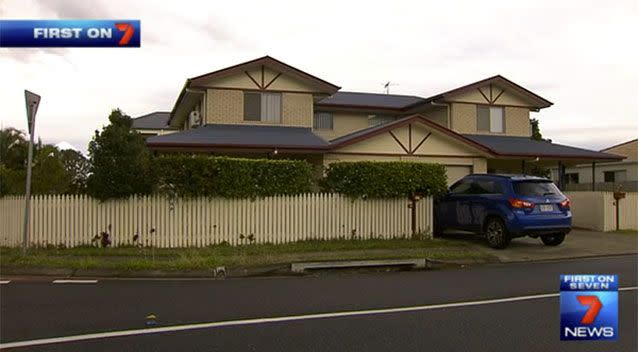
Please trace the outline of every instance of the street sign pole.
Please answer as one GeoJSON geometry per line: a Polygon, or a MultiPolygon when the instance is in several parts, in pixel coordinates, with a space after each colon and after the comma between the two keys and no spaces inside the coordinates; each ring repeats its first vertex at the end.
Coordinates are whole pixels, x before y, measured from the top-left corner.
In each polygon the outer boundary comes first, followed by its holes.
{"type": "Polygon", "coordinates": [[[28,149],[27,174],[25,196],[25,211],[23,227],[23,235],[22,252],[25,254],[28,246],[29,232],[30,203],[31,191],[32,161],[34,137],[35,119],[41,96],[25,90],[25,99],[30,139],[28,149]]]}

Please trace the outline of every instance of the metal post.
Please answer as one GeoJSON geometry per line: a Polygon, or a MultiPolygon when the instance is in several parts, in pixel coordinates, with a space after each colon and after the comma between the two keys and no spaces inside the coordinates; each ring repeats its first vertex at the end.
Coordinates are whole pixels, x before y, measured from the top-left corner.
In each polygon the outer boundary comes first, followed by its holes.
{"type": "Polygon", "coordinates": [[[565,170],[564,166],[560,160],[558,163],[559,180],[558,185],[558,186],[561,191],[565,190],[564,189],[565,181],[564,183],[565,174],[565,170]]]}
{"type": "Polygon", "coordinates": [[[592,191],[595,191],[596,189],[596,162],[592,162],[592,191]]]}
{"type": "Polygon", "coordinates": [[[30,139],[28,149],[28,153],[27,176],[26,180],[25,201],[25,213],[23,227],[23,237],[22,250],[25,254],[27,249],[28,244],[29,230],[30,205],[31,189],[32,163],[33,150],[34,134],[32,131],[30,134],[30,139]]]}
{"type": "Polygon", "coordinates": [[[35,119],[37,111],[41,98],[40,96],[25,89],[25,99],[28,125],[28,129],[30,136],[28,150],[27,173],[25,195],[25,210],[23,228],[23,236],[22,251],[25,255],[28,246],[29,238],[30,202],[31,190],[32,165],[34,136],[35,126],[35,119]]]}

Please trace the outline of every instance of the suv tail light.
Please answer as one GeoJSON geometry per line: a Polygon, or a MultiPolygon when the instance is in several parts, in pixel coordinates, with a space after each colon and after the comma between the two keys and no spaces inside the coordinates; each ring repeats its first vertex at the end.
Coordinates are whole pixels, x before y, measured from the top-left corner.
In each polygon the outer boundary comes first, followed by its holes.
{"type": "Polygon", "coordinates": [[[560,207],[564,209],[570,209],[571,202],[569,198],[566,198],[564,201],[560,202],[560,207]]]}
{"type": "Polygon", "coordinates": [[[509,198],[509,202],[513,208],[526,209],[531,209],[535,207],[534,203],[519,199],[513,198],[509,198]]]}

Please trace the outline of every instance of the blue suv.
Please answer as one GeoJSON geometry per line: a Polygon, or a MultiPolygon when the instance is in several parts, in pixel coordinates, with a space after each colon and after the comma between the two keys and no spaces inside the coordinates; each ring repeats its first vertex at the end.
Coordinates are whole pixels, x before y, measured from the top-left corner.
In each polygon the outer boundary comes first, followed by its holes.
{"type": "Polygon", "coordinates": [[[512,238],[527,236],[541,239],[545,245],[554,246],[561,244],[571,229],[571,221],[570,200],[548,179],[540,177],[521,175],[477,174],[467,176],[453,184],[446,195],[436,201],[434,210],[435,214],[434,233],[440,236],[447,228],[484,234],[489,246],[500,249],[505,248],[512,238]]]}

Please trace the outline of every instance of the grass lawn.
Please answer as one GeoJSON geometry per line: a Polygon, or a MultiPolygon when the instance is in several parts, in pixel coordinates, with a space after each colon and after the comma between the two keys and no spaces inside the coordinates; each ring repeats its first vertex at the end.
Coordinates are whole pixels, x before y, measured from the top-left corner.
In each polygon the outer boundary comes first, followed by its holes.
{"type": "Polygon", "coordinates": [[[56,268],[79,269],[107,269],[123,271],[150,270],[199,270],[222,266],[232,267],[290,263],[291,262],[329,260],[405,258],[426,258],[434,260],[472,259],[493,260],[492,256],[472,250],[462,242],[440,239],[427,240],[393,239],[391,240],[357,240],[305,241],[280,245],[264,244],[253,244],[237,246],[220,245],[201,248],[158,249],[129,247],[111,248],[82,247],[63,249],[50,248],[46,249],[30,249],[26,255],[22,255],[20,248],[0,248],[0,268],[56,268]]]}

